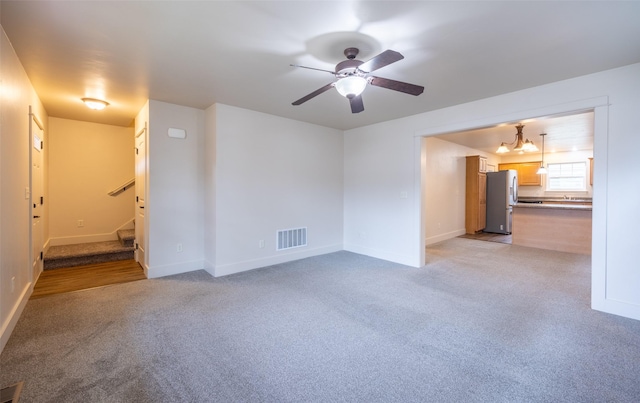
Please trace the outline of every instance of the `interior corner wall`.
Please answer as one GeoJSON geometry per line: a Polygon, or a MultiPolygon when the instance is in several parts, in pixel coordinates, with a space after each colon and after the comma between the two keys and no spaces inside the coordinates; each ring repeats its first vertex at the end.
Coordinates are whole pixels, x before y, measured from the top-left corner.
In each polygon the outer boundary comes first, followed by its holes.
{"type": "Polygon", "coordinates": [[[28,197],[30,184],[29,177],[30,159],[29,106],[45,128],[45,141],[48,131],[47,122],[48,116],[3,29],[0,38],[0,70],[2,74],[2,86],[0,106],[0,214],[2,218],[0,222],[0,352],[4,348],[19,317],[33,289],[31,263],[29,259],[31,218],[30,202],[28,197]]]}
{"type": "Polygon", "coordinates": [[[123,127],[57,118],[49,118],[49,185],[50,229],[51,245],[59,245],[112,240],[117,240],[116,230],[123,228],[130,228],[135,212],[135,192],[133,187],[112,197],[108,193],[134,178],[134,132],[132,127],[123,127]]]}
{"type": "Polygon", "coordinates": [[[217,121],[217,106],[214,104],[205,110],[205,130],[204,151],[205,155],[204,162],[204,245],[204,269],[212,275],[215,275],[216,250],[216,194],[216,143],[217,121]]]}
{"type": "Polygon", "coordinates": [[[512,120],[544,116],[550,113],[568,112],[596,106],[596,131],[594,135],[594,184],[592,294],[592,308],[640,320],[640,294],[636,291],[640,280],[636,256],[629,251],[640,250],[640,239],[634,232],[640,225],[640,211],[637,207],[640,189],[629,185],[638,181],[635,171],[629,168],[636,159],[636,150],[640,148],[640,135],[637,123],[637,113],[640,102],[640,63],[532,88],[345,132],[345,244],[356,250],[371,250],[371,256],[399,256],[391,261],[423,263],[424,249],[410,247],[420,244],[414,225],[422,220],[420,192],[409,193],[409,200],[398,199],[397,192],[409,188],[411,182],[421,186],[419,153],[414,153],[415,143],[410,140],[415,136],[430,136],[448,132],[470,129],[512,120]]]}
{"type": "Polygon", "coordinates": [[[203,244],[204,234],[204,224],[202,218],[204,214],[204,141],[205,133],[204,128],[205,114],[203,110],[151,100],[149,104],[148,139],[147,150],[148,166],[147,177],[148,191],[146,203],[147,227],[148,240],[146,250],[148,267],[147,276],[152,278],[196,270],[204,268],[203,244]],[[169,128],[186,130],[185,139],[168,137],[169,128]]]}
{"type": "Polygon", "coordinates": [[[413,182],[420,179],[420,168],[414,167],[414,157],[420,155],[421,142],[414,142],[414,124],[412,119],[406,118],[346,131],[344,135],[344,248],[349,251],[413,266],[420,266],[421,262],[415,255],[421,225],[413,210],[420,205],[420,192],[413,182]]]}
{"type": "MultiPolygon", "coordinates": [[[[342,131],[221,104],[215,106],[215,183],[210,176],[207,186],[215,186],[215,212],[215,275],[220,276],[311,256],[342,250],[343,184],[343,144],[342,131]],[[307,227],[308,246],[276,251],[276,231],[307,227]]],[[[213,146],[209,143],[207,150],[212,151],[213,146]]]]}

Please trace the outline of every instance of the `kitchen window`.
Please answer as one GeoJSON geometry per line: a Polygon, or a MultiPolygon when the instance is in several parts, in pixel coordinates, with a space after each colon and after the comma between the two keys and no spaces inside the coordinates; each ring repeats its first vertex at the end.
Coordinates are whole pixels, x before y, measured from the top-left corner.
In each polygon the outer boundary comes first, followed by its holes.
{"type": "Polygon", "coordinates": [[[549,163],[547,166],[548,173],[547,180],[547,190],[552,191],[582,191],[586,190],[586,162],[572,162],[568,163],[549,163]]]}

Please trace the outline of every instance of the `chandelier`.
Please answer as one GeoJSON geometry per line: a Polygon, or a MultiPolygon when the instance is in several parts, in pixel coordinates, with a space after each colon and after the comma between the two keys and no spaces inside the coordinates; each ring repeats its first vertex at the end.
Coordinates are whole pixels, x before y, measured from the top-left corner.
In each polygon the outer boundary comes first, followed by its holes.
{"type": "Polygon", "coordinates": [[[516,151],[520,153],[529,152],[537,152],[538,148],[529,139],[523,140],[523,135],[522,130],[525,126],[520,124],[516,126],[517,131],[515,140],[513,142],[509,143],[502,142],[500,146],[496,151],[496,153],[500,154],[509,152],[507,145],[511,145],[515,144],[512,151],[516,151]]]}

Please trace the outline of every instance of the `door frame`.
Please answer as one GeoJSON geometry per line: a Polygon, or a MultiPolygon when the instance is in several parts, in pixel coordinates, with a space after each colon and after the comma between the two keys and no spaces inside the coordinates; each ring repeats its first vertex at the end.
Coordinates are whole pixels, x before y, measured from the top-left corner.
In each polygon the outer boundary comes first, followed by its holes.
{"type": "MultiPolygon", "coordinates": [[[[39,118],[35,114],[31,105],[29,107],[29,173],[29,215],[28,219],[29,225],[29,274],[28,278],[33,287],[39,276],[43,270],[43,258],[45,250],[44,227],[45,220],[44,207],[41,207],[42,211],[40,215],[42,236],[40,237],[42,245],[39,245],[39,249],[41,249],[42,257],[38,257],[39,261],[38,266],[35,270],[33,265],[34,259],[34,235],[33,231],[34,201],[34,174],[33,170],[34,154],[34,122],[44,135],[44,126],[39,118]]],[[[43,197],[45,185],[44,180],[44,146],[40,150],[41,163],[42,167],[40,172],[43,197]]],[[[44,137],[40,140],[44,142],[44,137]]]]}
{"type": "MultiPolygon", "coordinates": [[[[137,140],[140,136],[144,136],[144,167],[143,171],[144,179],[143,189],[138,188],[140,185],[138,178],[138,163],[137,158],[134,159],[135,169],[136,187],[135,192],[137,197],[140,191],[144,196],[145,210],[143,228],[143,238],[142,245],[139,245],[138,232],[138,225],[135,226],[136,230],[136,249],[134,253],[135,259],[142,267],[146,276],[148,277],[148,225],[149,221],[148,216],[147,202],[148,198],[148,169],[149,163],[148,148],[148,142],[149,138],[148,133],[148,126],[146,121],[144,126],[134,134],[134,145],[136,156],[138,152],[137,145],[137,140]],[[142,255],[142,259],[140,259],[139,248],[141,246],[143,251],[142,255]]],[[[134,224],[138,214],[139,203],[137,199],[135,205],[134,224]]]]}
{"type": "Polygon", "coordinates": [[[598,189],[593,191],[592,240],[591,269],[591,308],[597,310],[614,313],[606,296],[606,251],[607,247],[606,236],[607,186],[606,179],[608,147],[608,121],[609,101],[608,96],[601,96],[533,110],[526,110],[515,113],[497,116],[489,116],[485,118],[472,121],[461,121],[422,130],[414,135],[414,167],[417,174],[414,183],[415,194],[419,195],[419,202],[415,204],[414,216],[419,224],[414,237],[420,244],[415,246],[420,265],[425,265],[426,259],[425,236],[426,218],[424,212],[426,207],[424,193],[425,164],[422,146],[423,138],[449,133],[496,125],[507,121],[515,121],[544,116],[578,113],[586,111],[594,111],[594,156],[598,161],[594,168],[594,175],[598,184],[598,189]]]}

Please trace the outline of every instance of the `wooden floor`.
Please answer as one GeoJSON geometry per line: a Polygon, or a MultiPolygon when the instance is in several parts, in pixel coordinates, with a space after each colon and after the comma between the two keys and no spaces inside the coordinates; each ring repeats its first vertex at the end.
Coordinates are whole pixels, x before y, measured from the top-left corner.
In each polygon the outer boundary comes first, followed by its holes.
{"type": "Polygon", "coordinates": [[[51,295],[128,282],[146,279],[142,267],[134,260],[125,260],[121,261],[112,262],[66,268],[62,268],[47,270],[42,272],[34,288],[31,299],[39,298],[51,295]]]}
{"type": "Polygon", "coordinates": [[[480,232],[475,234],[465,234],[458,237],[464,238],[480,240],[485,241],[495,242],[508,244],[512,244],[512,234],[507,235],[491,233],[480,232]]]}

